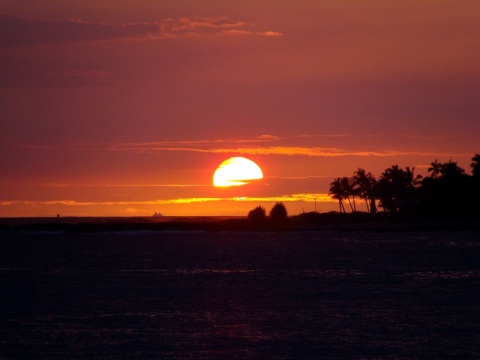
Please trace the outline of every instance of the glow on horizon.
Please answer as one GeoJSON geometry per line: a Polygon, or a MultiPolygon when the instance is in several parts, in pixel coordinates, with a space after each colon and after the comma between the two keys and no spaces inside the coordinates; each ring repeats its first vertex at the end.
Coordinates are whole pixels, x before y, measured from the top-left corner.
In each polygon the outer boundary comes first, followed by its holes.
{"type": "Polygon", "coordinates": [[[266,207],[277,202],[283,202],[287,204],[287,208],[290,214],[300,213],[304,211],[304,205],[317,203],[319,207],[324,206],[324,211],[335,210],[337,201],[324,193],[299,193],[287,195],[259,197],[208,197],[164,199],[141,201],[97,201],[53,200],[44,201],[18,200],[0,201],[0,217],[21,216],[52,216],[59,213],[69,216],[128,216],[135,215],[148,216],[158,211],[166,215],[186,215],[190,216],[199,215],[219,216],[226,214],[234,216],[245,216],[249,210],[259,205],[266,207]],[[185,205],[195,205],[186,209],[185,205]],[[223,204],[219,207],[213,204],[223,204]]]}
{"type": "Polygon", "coordinates": [[[105,205],[111,206],[126,205],[158,205],[181,204],[201,203],[208,202],[224,201],[257,202],[290,202],[299,201],[312,202],[316,200],[318,202],[337,202],[337,200],[333,200],[328,194],[292,194],[287,195],[264,197],[207,197],[189,198],[167,199],[140,201],[101,201],[97,202],[91,201],[61,200],[36,201],[30,200],[16,200],[0,201],[0,206],[27,205],[31,206],[48,205],[86,206],[105,205]]]}

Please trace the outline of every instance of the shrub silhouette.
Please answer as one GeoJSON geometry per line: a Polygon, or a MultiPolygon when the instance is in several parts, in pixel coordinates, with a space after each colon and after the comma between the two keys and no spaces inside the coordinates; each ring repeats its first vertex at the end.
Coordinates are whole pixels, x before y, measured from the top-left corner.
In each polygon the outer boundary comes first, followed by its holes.
{"type": "Polygon", "coordinates": [[[256,223],[264,222],[266,219],[266,210],[261,206],[257,206],[257,207],[249,211],[248,215],[248,219],[256,223]]]}
{"type": "Polygon", "coordinates": [[[287,220],[287,211],[283,203],[279,202],[277,202],[272,208],[270,211],[270,218],[271,218],[273,222],[278,223],[283,222],[287,220]]]}

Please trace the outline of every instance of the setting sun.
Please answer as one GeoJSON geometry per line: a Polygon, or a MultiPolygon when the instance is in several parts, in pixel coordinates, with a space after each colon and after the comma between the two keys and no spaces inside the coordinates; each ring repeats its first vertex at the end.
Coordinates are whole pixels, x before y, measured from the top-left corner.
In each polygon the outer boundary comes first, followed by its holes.
{"type": "Polygon", "coordinates": [[[213,178],[213,184],[217,187],[223,187],[238,186],[247,184],[252,180],[262,179],[263,175],[262,171],[256,163],[244,157],[232,157],[222,162],[215,171],[213,178]]]}

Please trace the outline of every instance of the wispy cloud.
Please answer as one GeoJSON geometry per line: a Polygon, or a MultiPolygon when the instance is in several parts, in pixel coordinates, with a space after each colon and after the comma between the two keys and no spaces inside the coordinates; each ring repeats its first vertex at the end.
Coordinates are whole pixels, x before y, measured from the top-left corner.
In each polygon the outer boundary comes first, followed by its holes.
{"type": "Polygon", "coordinates": [[[194,188],[199,187],[211,187],[211,184],[92,184],[70,183],[38,183],[26,182],[21,184],[17,183],[0,182],[0,184],[4,185],[13,186],[17,185],[24,186],[29,186],[45,188],[51,187],[52,188],[186,188],[190,187],[194,188]]]}
{"type": "Polygon", "coordinates": [[[15,17],[0,15],[0,47],[7,47],[27,45],[81,41],[90,41],[107,40],[133,37],[150,34],[158,34],[160,30],[158,24],[152,23],[146,23],[126,24],[119,26],[109,24],[88,22],[82,20],[52,21],[31,20],[15,17]]]}
{"type": "Polygon", "coordinates": [[[243,27],[247,24],[241,21],[237,21],[226,17],[195,17],[193,18],[167,19],[160,22],[159,27],[163,36],[197,36],[202,34],[217,33],[234,29],[238,29],[243,27]]]}
{"type": "Polygon", "coordinates": [[[255,139],[258,140],[273,141],[281,139],[280,138],[280,137],[275,135],[269,134],[264,134],[259,136],[255,139]]]}
{"type": "Polygon", "coordinates": [[[268,37],[281,36],[281,32],[273,31],[259,31],[251,29],[252,26],[242,21],[232,19],[228,17],[200,17],[158,20],[160,21],[137,23],[129,23],[121,25],[115,25],[106,23],[90,22],[80,19],[71,19],[62,21],[29,20],[23,18],[0,15],[0,47],[9,47],[82,41],[95,41],[134,38],[150,38],[157,39],[161,38],[194,37],[217,34],[232,35],[266,36],[268,37]]]}
{"type": "Polygon", "coordinates": [[[320,176],[315,175],[313,176],[270,176],[268,177],[273,179],[290,180],[303,180],[316,179],[331,178],[331,176],[329,175],[318,175],[320,176]]]}
{"type": "Polygon", "coordinates": [[[281,195],[277,196],[265,197],[259,197],[231,198],[227,200],[241,201],[262,202],[299,202],[297,201],[312,202],[316,201],[319,202],[335,202],[338,200],[333,200],[328,194],[322,193],[298,193],[300,194],[281,195]]]}
{"type": "Polygon", "coordinates": [[[378,151],[346,151],[341,149],[333,148],[311,147],[299,147],[278,146],[274,147],[255,147],[247,148],[249,147],[237,148],[223,148],[211,149],[212,152],[219,153],[233,153],[255,155],[295,155],[319,157],[357,156],[391,156],[406,155],[404,153],[393,151],[386,151],[382,152],[378,151]]]}
{"type": "Polygon", "coordinates": [[[115,146],[110,149],[120,151],[149,152],[182,151],[186,152],[209,153],[237,154],[248,155],[271,155],[294,156],[325,157],[343,157],[347,156],[370,157],[390,157],[416,155],[427,156],[439,156],[440,154],[432,152],[384,150],[374,151],[369,151],[361,150],[355,151],[336,148],[308,147],[278,146],[256,147],[204,148],[196,147],[174,146],[139,146],[126,145],[122,146],[115,146]]]}
{"type": "MultiPolygon", "coordinates": [[[[332,143],[335,138],[348,138],[354,136],[346,134],[304,134],[282,137],[270,134],[265,134],[254,138],[240,139],[227,139],[219,140],[211,139],[190,141],[190,140],[109,144],[107,148],[112,151],[128,151],[140,153],[159,152],[171,152],[175,151],[184,152],[256,155],[326,157],[345,157],[349,156],[360,157],[386,157],[409,156],[428,156],[432,157],[445,156],[467,156],[471,154],[460,153],[454,154],[450,153],[446,154],[413,149],[408,151],[395,149],[381,148],[373,150],[365,148],[351,149],[319,145],[332,143]],[[304,147],[305,142],[312,145],[304,147]]],[[[418,137],[414,135],[398,135],[397,138],[438,141],[445,138],[435,137],[418,137]]],[[[368,136],[372,138],[392,138],[392,136],[380,134],[368,136]]]]}
{"type": "Polygon", "coordinates": [[[268,36],[282,36],[282,33],[274,31],[257,31],[249,29],[252,26],[245,22],[232,19],[228,17],[195,17],[193,18],[167,19],[160,22],[161,36],[168,37],[172,37],[199,36],[207,34],[245,35],[268,36]]]}
{"type": "Polygon", "coordinates": [[[161,200],[133,201],[101,201],[97,202],[89,201],[63,200],[40,201],[26,200],[18,200],[0,201],[0,206],[24,205],[33,206],[47,206],[52,205],[75,206],[123,206],[156,205],[180,204],[197,203],[202,202],[219,201],[223,199],[219,198],[205,198],[184,198],[161,200]]]}
{"type": "MultiPolygon", "coordinates": [[[[327,143],[326,139],[347,138],[353,136],[344,134],[299,135],[284,137],[269,134],[251,138],[183,140],[171,140],[148,142],[137,142],[77,144],[51,145],[19,144],[11,145],[18,148],[43,149],[58,148],[92,148],[100,150],[142,153],[167,152],[182,152],[224,154],[253,155],[292,156],[323,157],[392,157],[403,156],[458,157],[470,156],[470,153],[444,153],[416,150],[381,149],[376,150],[364,149],[348,149],[336,147],[316,146],[298,146],[289,144],[306,143],[308,138],[308,143],[318,144],[327,143]]],[[[436,141],[441,138],[433,137],[428,139],[436,141]]],[[[415,136],[403,135],[404,138],[413,138],[415,136]]],[[[370,135],[382,138],[387,135],[370,135]]]]}
{"type": "Polygon", "coordinates": [[[240,30],[236,29],[237,30],[228,30],[224,31],[225,34],[234,35],[250,35],[265,36],[269,36],[273,37],[282,36],[283,34],[279,32],[270,31],[262,32],[257,32],[244,30],[240,30]]]}
{"type": "Polygon", "coordinates": [[[36,201],[30,200],[20,200],[0,201],[0,206],[26,205],[29,206],[136,206],[186,204],[224,201],[243,202],[296,202],[300,201],[309,202],[335,202],[328,194],[322,193],[299,193],[265,197],[198,197],[186,198],[164,199],[141,201],[111,201],[99,202],[67,200],[36,201]]]}

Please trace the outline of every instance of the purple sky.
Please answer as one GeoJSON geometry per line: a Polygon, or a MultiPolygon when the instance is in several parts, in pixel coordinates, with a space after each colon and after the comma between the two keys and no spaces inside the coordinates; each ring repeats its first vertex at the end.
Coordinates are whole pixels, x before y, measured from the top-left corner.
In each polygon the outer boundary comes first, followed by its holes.
{"type": "Polygon", "coordinates": [[[290,214],[313,209],[315,197],[321,211],[336,209],[336,204],[326,200],[330,182],[337,176],[349,176],[360,166],[378,176],[391,164],[414,167],[425,176],[429,162],[454,160],[468,172],[471,157],[480,151],[480,3],[472,1],[301,1],[121,1],[26,0],[0,3],[0,189],[0,216],[103,215],[151,215],[155,210],[168,215],[244,215],[257,204],[270,208],[275,201],[285,201],[290,214]],[[245,156],[260,165],[266,177],[260,182],[230,190],[212,187],[212,174],[221,162],[231,156],[245,156]]]}

